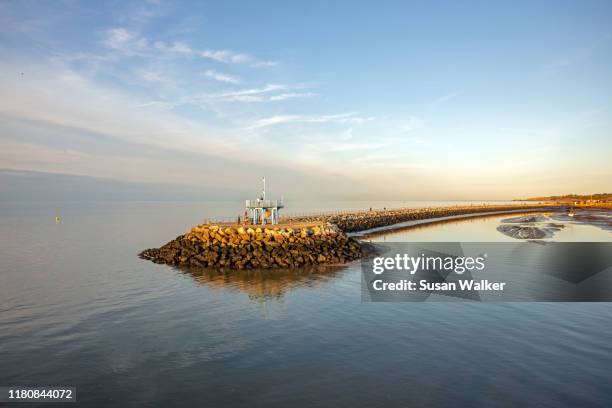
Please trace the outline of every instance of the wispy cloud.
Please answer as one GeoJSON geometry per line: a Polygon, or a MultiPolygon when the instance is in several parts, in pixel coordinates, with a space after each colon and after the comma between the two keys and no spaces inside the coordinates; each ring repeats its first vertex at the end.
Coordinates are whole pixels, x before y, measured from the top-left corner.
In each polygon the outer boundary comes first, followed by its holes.
{"type": "Polygon", "coordinates": [[[441,96],[435,99],[431,102],[429,106],[431,109],[436,108],[445,103],[454,99],[460,95],[456,92],[452,92],[441,96]]]}
{"type": "Polygon", "coordinates": [[[159,83],[171,83],[172,79],[162,73],[158,71],[148,70],[142,70],[137,72],[137,74],[142,80],[146,82],[159,83]]]}
{"type": "Polygon", "coordinates": [[[136,54],[146,52],[149,47],[149,43],[147,39],[131,32],[124,28],[118,27],[120,28],[113,28],[106,31],[105,36],[102,41],[103,45],[111,49],[128,54],[136,54]]]}
{"type": "Polygon", "coordinates": [[[252,61],[252,59],[249,55],[245,54],[235,53],[229,50],[205,50],[198,53],[201,57],[214,60],[218,62],[228,63],[243,64],[252,61]]]}
{"type": "Polygon", "coordinates": [[[153,57],[160,54],[165,55],[189,56],[195,53],[190,46],[182,42],[176,41],[171,43],[167,43],[163,41],[155,41],[153,44],[149,39],[123,27],[116,28],[112,28],[106,31],[103,39],[102,44],[108,48],[130,55],[136,55],[146,57],[153,57]]]}
{"type": "MultiPolygon", "coordinates": [[[[215,185],[243,185],[249,182],[244,175],[247,167],[252,174],[276,173],[275,183],[286,192],[298,191],[295,187],[296,180],[305,185],[318,185],[332,171],[329,177],[350,177],[349,171],[342,173],[328,167],[312,172],[312,164],[278,152],[266,150],[266,143],[241,144],[244,128],[233,127],[227,124],[221,127],[207,125],[201,121],[190,120],[178,114],[152,109],[135,110],[139,97],[124,90],[105,87],[62,66],[48,64],[24,66],[22,62],[13,66],[1,61],[0,72],[18,72],[19,68],[29,73],[26,81],[15,81],[12,76],[0,76],[0,114],[4,128],[0,140],[0,162],[13,169],[47,171],[115,178],[136,181],[174,182],[198,186],[208,179],[215,185]],[[259,159],[263,154],[271,159],[264,163],[259,159]],[[57,139],[40,135],[63,135],[57,139]]],[[[235,97],[282,91],[286,86],[273,84],[258,88],[252,88],[218,94],[224,97],[235,97]]],[[[329,191],[336,194],[347,186],[347,181],[340,184],[329,191]]],[[[333,147],[339,151],[350,150],[350,146],[337,145],[333,147]]]]}
{"type": "Polygon", "coordinates": [[[210,59],[218,62],[230,64],[247,64],[252,67],[257,68],[275,67],[278,63],[274,61],[261,61],[257,60],[250,55],[243,53],[237,53],[233,51],[225,49],[216,50],[214,49],[209,49],[198,52],[202,58],[210,59]]]}
{"type": "Polygon", "coordinates": [[[255,68],[273,67],[277,65],[277,61],[263,60],[259,60],[248,54],[235,52],[231,50],[223,49],[214,49],[196,50],[186,43],[178,41],[171,42],[159,41],[152,41],[145,37],[123,27],[116,27],[107,30],[104,34],[102,44],[108,48],[129,55],[136,55],[154,57],[160,53],[166,56],[170,55],[187,57],[188,56],[196,56],[222,63],[231,64],[243,64],[255,68]]]}
{"type": "Polygon", "coordinates": [[[217,72],[212,70],[207,70],[204,74],[206,77],[211,78],[217,81],[236,84],[240,81],[237,77],[222,73],[217,72]]]}
{"type": "Polygon", "coordinates": [[[279,64],[275,61],[258,61],[250,64],[250,66],[256,68],[260,68],[273,67],[278,65],[279,64]]]}
{"type": "Polygon", "coordinates": [[[308,92],[304,92],[302,93],[283,93],[276,95],[270,96],[268,100],[271,101],[280,101],[295,98],[307,98],[314,97],[318,95],[317,93],[308,92]]]}
{"type": "Polygon", "coordinates": [[[260,88],[251,88],[214,94],[202,94],[203,98],[227,101],[260,101],[266,98],[265,95],[272,92],[286,90],[288,86],[279,84],[268,84],[260,88]]]}
{"type": "MultiPolygon", "coordinates": [[[[139,105],[140,107],[153,106],[167,107],[172,108],[184,105],[203,105],[212,102],[267,102],[282,101],[294,98],[306,98],[318,95],[314,93],[309,93],[281,92],[290,89],[290,86],[279,84],[267,84],[261,87],[241,89],[216,93],[201,93],[182,97],[174,101],[162,100],[156,101],[152,101],[139,105]]],[[[230,82],[236,78],[230,77],[226,78],[220,74],[210,70],[210,73],[205,73],[205,75],[223,82],[230,82]]]]}
{"type": "Polygon", "coordinates": [[[115,140],[121,140],[131,143],[139,143],[160,148],[191,152],[204,150],[200,138],[205,137],[208,145],[215,145],[215,151],[222,155],[232,150],[233,143],[226,136],[226,131],[182,118],[169,112],[141,111],[136,115],[133,109],[138,100],[131,94],[107,89],[72,71],[62,69],[52,69],[29,67],[33,75],[27,82],[17,84],[6,78],[1,78],[0,113],[20,120],[44,123],[49,127],[77,129],[84,134],[110,135],[115,140]],[[23,95],[17,101],[14,96],[19,94],[23,95]]]}
{"type": "Polygon", "coordinates": [[[263,128],[277,125],[295,123],[333,123],[356,124],[361,124],[372,120],[375,118],[359,116],[354,112],[340,114],[312,116],[304,115],[280,115],[263,118],[256,121],[248,128],[253,129],[263,128]]]}
{"type": "Polygon", "coordinates": [[[155,107],[171,109],[179,105],[173,102],[157,101],[150,101],[148,102],[142,103],[134,105],[135,108],[140,108],[155,107]]]}
{"type": "Polygon", "coordinates": [[[104,44],[110,48],[117,49],[122,47],[130,41],[133,37],[133,35],[129,33],[126,29],[122,28],[114,28],[108,30],[105,38],[103,41],[104,44]]]}

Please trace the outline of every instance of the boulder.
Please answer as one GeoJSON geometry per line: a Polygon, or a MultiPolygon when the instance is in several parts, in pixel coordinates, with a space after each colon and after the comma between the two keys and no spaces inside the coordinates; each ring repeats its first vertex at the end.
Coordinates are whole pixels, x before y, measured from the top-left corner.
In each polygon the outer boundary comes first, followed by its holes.
{"type": "Polygon", "coordinates": [[[357,241],[349,237],[336,226],[330,223],[318,223],[302,227],[290,226],[285,227],[279,226],[248,228],[236,226],[199,225],[192,228],[190,232],[181,236],[159,248],[147,249],[140,254],[141,258],[170,265],[241,269],[262,268],[284,268],[310,264],[337,264],[359,259],[361,255],[360,245],[357,241]]]}

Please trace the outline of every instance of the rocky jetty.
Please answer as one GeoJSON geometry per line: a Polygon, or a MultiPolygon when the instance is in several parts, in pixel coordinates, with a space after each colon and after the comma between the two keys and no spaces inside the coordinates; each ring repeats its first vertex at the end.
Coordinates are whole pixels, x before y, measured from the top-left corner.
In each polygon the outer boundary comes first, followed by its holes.
{"type": "Polygon", "coordinates": [[[180,236],[159,248],[148,249],[140,253],[140,257],[158,263],[180,266],[211,267],[215,268],[244,269],[288,268],[308,265],[339,264],[358,259],[361,255],[360,245],[357,241],[349,237],[335,225],[328,223],[311,223],[309,224],[296,224],[260,226],[222,225],[199,225],[194,227],[186,234],[180,236]]]}
{"type": "Polygon", "coordinates": [[[549,208],[552,206],[534,205],[502,205],[496,206],[488,205],[478,206],[462,206],[427,208],[408,208],[381,210],[345,212],[332,214],[314,215],[302,216],[286,218],[287,221],[296,222],[327,222],[335,224],[344,232],[354,232],[367,230],[373,228],[382,227],[409,221],[468,214],[520,210],[530,211],[535,210],[540,210],[544,208],[549,208]]]}
{"type": "Polygon", "coordinates": [[[264,226],[258,225],[203,224],[194,227],[186,234],[180,236],[159,248],[148,249],[138,254],[141,258],[168,265],[209,268],[248,269],[288,268],[312,265],[327,265],[340,264],[360,258],[365,247],[353,238],[349,237],[347,233],[367,230],[373,228],[391,225],[408,221],[469,214],[518,210],[527,212],[542,209],[543,205],[502,205],[498,206],[485,205],[481,206],[463,206],[428,208],[411,208],[346,212],[311,216],[289,217],[283,218],[281,224],[264,226]]]}

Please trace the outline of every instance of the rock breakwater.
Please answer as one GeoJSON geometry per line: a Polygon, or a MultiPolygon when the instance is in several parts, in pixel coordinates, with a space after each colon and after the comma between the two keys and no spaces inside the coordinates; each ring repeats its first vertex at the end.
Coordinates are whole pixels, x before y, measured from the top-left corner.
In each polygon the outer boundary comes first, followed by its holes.
{"type": "Polygon", "coordinates": [[[344,232],[356,232],[400,223],[409,221],[443,217],[477,213],[519,210],[532,211],[552,207],[549,205],[501,205],[497,206],[487,205],[477,206],[472,206],[437,207],[433,208],[407,208],[383,210],[346,212],[333,214],[314,215],[291,217],[285,219],[289,222],[327,222],[335,224],[344,232]]]}
{"type": "Polygon", "coordinates": [[[148,249],[140,253],[140,257],[154,262],[178,266],[188,266],[208,268],[249,269],[287,268],[311,265],[328,265],[345,263],[360,258],[364,246],[346,234],[416,220],[420,220],[470,214],[509,211],[535,211],[552,208],[551,206],[535,205],[503,205],[497,206],[483,205],[425,208],[404,208],[400,209],[360,211],[283,218],[281,224],[273,225],[202,224],[194,227],[187,233],[178,237],[159,248],[148,249]]]}
{"type": "Polygon", "coordinates": [[[186,234],[180,236],[159,248],[148,249],[140,253],[140,257],[154,262],[172,265],[237,269],[248,269],[287,268],[307,265],[338,264],[358,259],[361,255],[360,244],[354,239],[349,237],[334,224],[320,222],[319,223],[260,226],[220,225],[199,225],[194,227],[186,234]]]}

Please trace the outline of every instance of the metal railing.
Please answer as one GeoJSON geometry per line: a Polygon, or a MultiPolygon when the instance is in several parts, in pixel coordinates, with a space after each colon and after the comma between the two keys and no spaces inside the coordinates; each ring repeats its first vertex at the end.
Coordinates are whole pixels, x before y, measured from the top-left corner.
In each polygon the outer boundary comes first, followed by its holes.
{"type": "Polygon", "coordinates": [[[247,208],[283,208],[283,204],[282,200],[246,200],[245,204],[247,208]]]}

